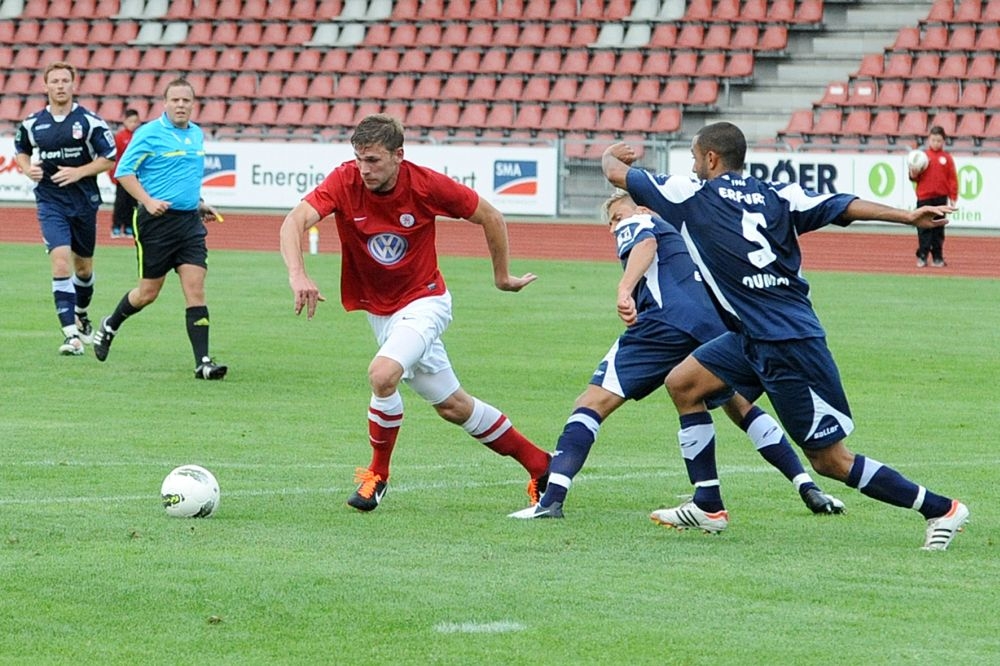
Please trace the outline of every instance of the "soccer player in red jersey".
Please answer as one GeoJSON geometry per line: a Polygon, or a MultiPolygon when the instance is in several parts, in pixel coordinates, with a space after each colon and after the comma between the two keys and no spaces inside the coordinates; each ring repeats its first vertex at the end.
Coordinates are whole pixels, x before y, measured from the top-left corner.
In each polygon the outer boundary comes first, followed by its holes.
{"type": "Polygon", "coordinates": [[[312,318],[319,302],[325,300],[303,266],[302,233],[333,214],[342,247],[341,300],[346,311],[365,310],[380,348],[367,369],[372,393],[368,413],[372,459],[368,468],[358,468],[355,480],[359,485],[347,503],[362,512],[376,509],[386,491],[391,457],[403,418],[403,401],[397,387],[402,380],[434,407],[442,418],[461,427],[475,439],[501,455],[514,457],[530,474],[528,493],[534,504],[546,484],[549,456],[517,431],[501,411],[467,393],[461,386],[440,338],[452,319],[451,297],[438,266],[435,246],[436,216],[465,219],[482,227],[492,261],[495,286],[500,290],[518,292],[537,278],[529,272],[519,277],[509,273],[509,249],[504,218],[499,211],[470,188],[445,175],[404,160],[404,131],[401,122],[382,113],[363,118],[351,138],[356,158],[339,166],[286,216],[280,230],[280,244],[295,299],[294,312],[312,318]]]}

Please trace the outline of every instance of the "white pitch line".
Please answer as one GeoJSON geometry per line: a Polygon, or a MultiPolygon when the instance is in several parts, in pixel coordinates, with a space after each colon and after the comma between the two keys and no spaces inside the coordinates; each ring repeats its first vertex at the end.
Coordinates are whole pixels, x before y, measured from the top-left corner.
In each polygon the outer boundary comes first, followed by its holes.
{"type": "Polygon", "coordinates": [[[446,622],[440,623],[434,626],[434,630],[440,633],[450,634],[453,633],[505,633],[523,631],[528,627],[519,622],[508,620],[500,620],[502,621],[484,622],[470,622],[452,623],[446,622]]]}

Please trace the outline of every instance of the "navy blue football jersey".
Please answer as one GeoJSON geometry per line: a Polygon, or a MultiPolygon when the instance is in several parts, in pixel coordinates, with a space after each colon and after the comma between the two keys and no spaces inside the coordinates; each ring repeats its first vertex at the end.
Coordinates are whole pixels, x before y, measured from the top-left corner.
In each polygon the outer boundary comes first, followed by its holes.
{"type": "Polygon", "coordinates": [[[614,229],[619,256],[624,267],[634,246],[645,238],[654,238],[657,244],[656,257],[637,286],[633,296],[640,321],[647,318],[657,319],[686,332],[698,339],[705,340],[720,334],[725,330],[697,271],[681,235],[661,218],[644,214],[638,214],[621,220],[614,229]]]}
{"type": "Polygon", "coordinates": [[[655,175],[633,167],[627,173],[628,191],[636,202],[653,210],[679,231],[686,242],[690,255],[727,319],[727,325],[751,338],[772,341],[825,336],[809,297],[809,285],[801,273],[801,254],[797,235],[831,224],[848,225],[839,218],[855,196],[848,194],[819,194],[805,190],[796,184],[771,183],[729,172],[706,182],[674,175],[655,175]]]}
{"type": "Polygon", "coordinates": [[[37,202],[61,206],[71,210],[97,209],[102,202],[96,176],[84,178],[63,188],[56,184],[51,179],[61,165],[74,167],[86,165],[98,157],[104,157],[113,161],[116,156],[116,149],[113,135],[105,121],[74,102],[71,112],[61,119],[54,118],[47,107],[32,114],[19,125],[15,138],[16,152],[32,155],[34,160],[40,160],[44,175],[34,188],[37,202]]]}

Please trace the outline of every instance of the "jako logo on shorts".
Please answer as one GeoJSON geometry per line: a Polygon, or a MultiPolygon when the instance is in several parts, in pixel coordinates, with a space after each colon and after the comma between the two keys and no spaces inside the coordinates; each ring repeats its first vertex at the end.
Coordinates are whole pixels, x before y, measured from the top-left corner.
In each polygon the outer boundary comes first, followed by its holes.
{"type": "Polygon", "coordinates": [[[536,161],[498,161],[494,161],[494,175],[493,190],[496,195],[523,195],[533,196],[538,194],[538,165],[536,161]]]}

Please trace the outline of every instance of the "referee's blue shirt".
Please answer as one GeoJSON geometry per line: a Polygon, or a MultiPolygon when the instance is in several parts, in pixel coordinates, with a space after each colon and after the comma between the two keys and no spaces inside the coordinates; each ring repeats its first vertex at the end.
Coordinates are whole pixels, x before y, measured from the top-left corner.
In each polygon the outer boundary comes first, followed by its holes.
{"type": "Polygon", "coordinates": [[[169,202],[173,211],[188,211],[197,210],[201,196],[201,187],[204,174],[204,134],[201,127],[189,121],[187,128],[175,127],[164,112],[158,119],[147,122],[138,128],[119,161],[115,173],[116,178],[133,175],[137,177],[141,185],[152,198],[169,202]]]}

